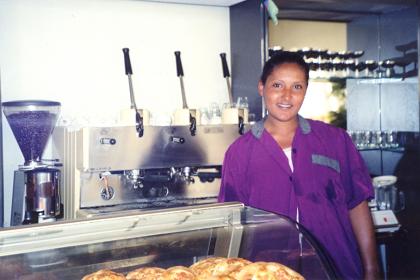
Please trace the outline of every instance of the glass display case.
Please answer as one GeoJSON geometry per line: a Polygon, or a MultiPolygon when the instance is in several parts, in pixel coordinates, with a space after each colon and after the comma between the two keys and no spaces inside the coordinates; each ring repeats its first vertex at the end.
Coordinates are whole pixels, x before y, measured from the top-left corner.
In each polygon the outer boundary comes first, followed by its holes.
{"type": "Polygon", "coordinates": [[[336,272],[328,257],[311,236],[298,224],[284,217],[236,203],[222,203],[155,210],[120,212],[104,216],[86,219],[16,227],[0,230],[0,279],[80,279],[85,275],[101,269],[108,269],[125,274],[135,269],[146,266],[155,266],[166,268],[177,265],[189,266],[200,260],[211,256],[232,257],[239,257],[254,261],[274,261],[285,265],[300,273],[307,279],[327,279],[336,278],[336,272]]]}

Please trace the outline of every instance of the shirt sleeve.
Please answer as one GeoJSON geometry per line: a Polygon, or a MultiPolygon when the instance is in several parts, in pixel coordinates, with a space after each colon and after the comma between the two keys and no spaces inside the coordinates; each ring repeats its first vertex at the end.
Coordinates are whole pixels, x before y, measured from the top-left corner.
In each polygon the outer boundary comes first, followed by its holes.
{"type": "Polygon", "coordinates": [[[223,163],[222,170],[222,174],[221,185],[218,198],[218,202],[233,201],[238,201],[247,204],[248,202],[247,196],[245,195],[244,188],[244,175],[241,170],[241,166],[243,162],[240,158],[241,156],[239,152],[239,155],[235,148],[231,146],[226,153],[223,163]]]}
{"type": "Polygon", "coordinates": [[[346,155],[344,164],[346,172],[344,180],[344,186],[345,190],[348,209],[352,209],[358,205],[363,201],[372,199],[374,195],[371,177],[363,159],[353,143],[351,139],[347,133],[343,131],[345,147],[346,149],[346,155]]]}

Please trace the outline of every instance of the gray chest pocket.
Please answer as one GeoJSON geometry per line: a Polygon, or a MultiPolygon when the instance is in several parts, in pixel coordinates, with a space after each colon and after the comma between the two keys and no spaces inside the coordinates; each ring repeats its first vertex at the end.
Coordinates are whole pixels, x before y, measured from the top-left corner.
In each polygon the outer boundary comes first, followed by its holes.
{"type": "Polygon", "coordinates": [[[312,163],[319,165],[328,167],[334,170],[339,173],[340,173],[340,165],[338,161],[336,160],[323,155],[316,154],[312,154],[312,163]]]}
{"type": "Polygon", "coordinates": [[[319,194],[323,197],[332,202],[334,206],[340,205],[344,205],[345,197],[340,177],[340,166],[339,161],[329,157],[322,155],[316,154],[312,154],[312,163],[315,165],[325,167],[332,171],[330,172],[322,172],[323,175],[319,177],[321,181],[319,186],[322,186],[318,190],[319,194]]]}

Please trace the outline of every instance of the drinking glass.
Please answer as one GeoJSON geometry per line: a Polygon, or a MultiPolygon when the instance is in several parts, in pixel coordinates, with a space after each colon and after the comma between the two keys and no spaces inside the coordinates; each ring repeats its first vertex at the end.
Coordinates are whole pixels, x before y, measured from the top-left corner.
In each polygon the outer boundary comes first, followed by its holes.
{"type": "Polygon", "coordinates": [[[210,123],[210,116],[208,108],[204,107],[203,107],[199,109],[200,113],[200,122],[202,125],[206,125],[210,123]]]}
{"type": "Polygon", "coordinates": [[[248,109],[249,107],[248,99],[245,95],[245,97],[238,97],[236,105],[237,108],[244,108],[248,109]]]}
{"type": "Polygon", "coordinates": [[[221,113],[219,105],[215,102],[212,102],[210,105],[209,113],[210,115],[209,121],[210,119],[210,124],[220,124],[221,122],[221,113]]]}

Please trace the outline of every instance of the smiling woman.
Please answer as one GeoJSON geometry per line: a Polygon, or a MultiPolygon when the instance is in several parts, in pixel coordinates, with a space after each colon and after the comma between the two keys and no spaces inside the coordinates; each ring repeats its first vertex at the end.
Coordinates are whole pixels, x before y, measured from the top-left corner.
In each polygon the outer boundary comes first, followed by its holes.
{"type": "Polygon", "coordinates": [[[304,118],[298,114],[305,97],[308,84],[309,69],[302,57],[294,52],[282,52],[271,57],[265,64],[258,86],[259,94],[262,96],[268,112],[266,118],[255,124],[250,131],[239,138],[230,146],[225,156],[222,173],[222,183],[218,201],[239,201],[251,206],[290,217],[306,227],[328,251],[340,274],[341,279],[375,279],[378,272],[373,226],[367,200],[373,197],[373,189],[369,174],[360,155],[345,130],[333,126],[322,122],[304,118]]]}

